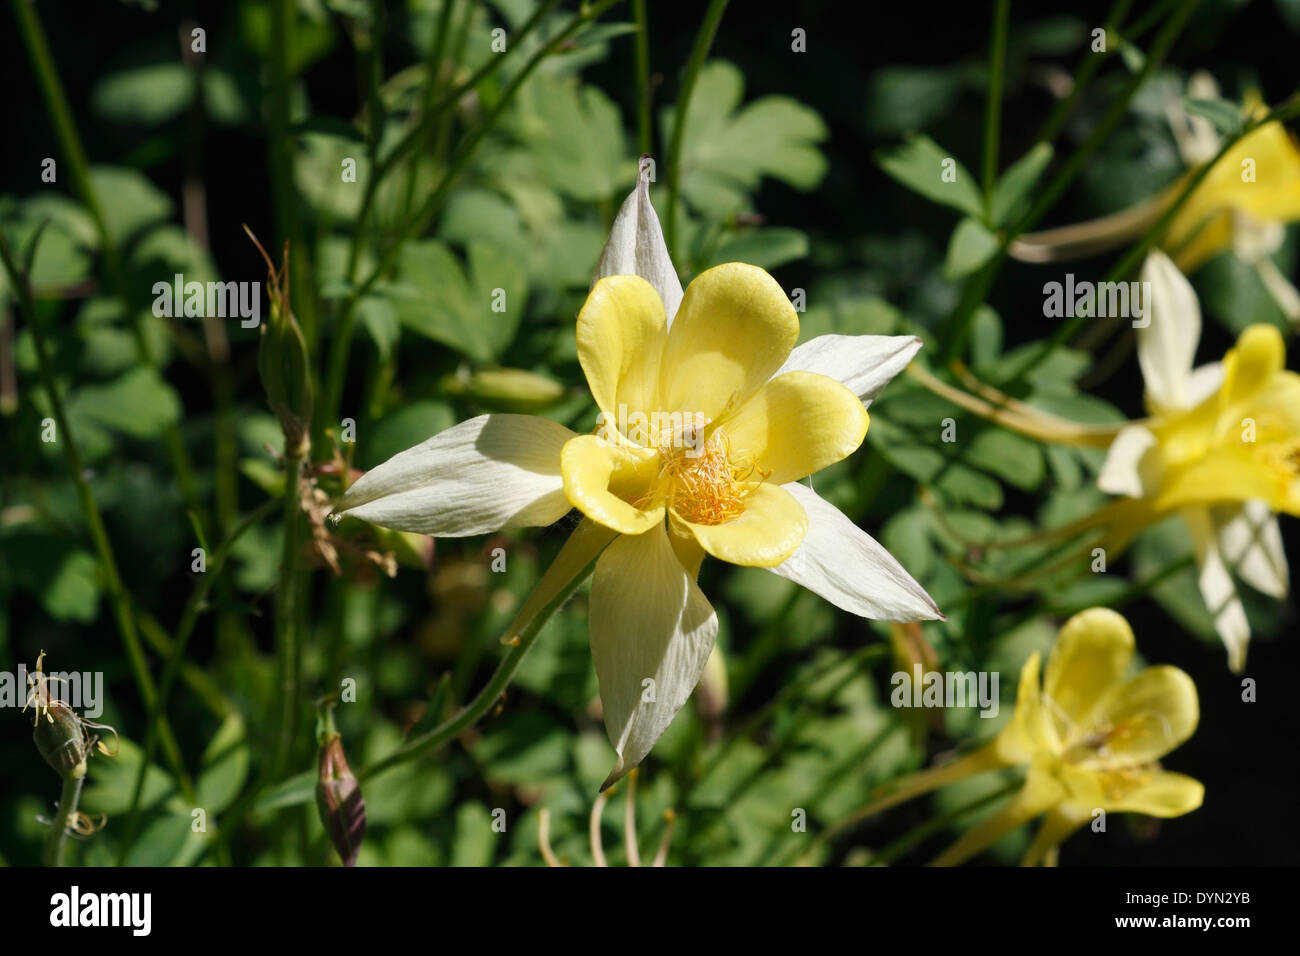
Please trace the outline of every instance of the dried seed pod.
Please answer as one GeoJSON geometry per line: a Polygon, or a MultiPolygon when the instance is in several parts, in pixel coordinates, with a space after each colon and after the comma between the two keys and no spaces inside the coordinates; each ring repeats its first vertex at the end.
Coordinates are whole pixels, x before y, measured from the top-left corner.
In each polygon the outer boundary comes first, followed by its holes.
{"type": "Polygon", "coordinates": [[[69,707],[59,700],[49,700],[44,706],[44,721],[38,718],[33,735],[34,742],[43,759],[65,779],[73,779],[86,774],[86,758],[91,747],[80,717],[69,707]]]}

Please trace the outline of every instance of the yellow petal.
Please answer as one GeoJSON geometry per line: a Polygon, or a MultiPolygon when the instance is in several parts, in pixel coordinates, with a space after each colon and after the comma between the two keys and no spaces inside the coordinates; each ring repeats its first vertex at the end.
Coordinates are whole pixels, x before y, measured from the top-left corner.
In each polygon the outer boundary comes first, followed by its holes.
{"type": "Polygon", "coordinates": [[[653,451],[612,444],[595,435],[573,437],[561,450],[561,468],[565,493],[570,504],[601,525],[624,534],[641,534],[663,521],[665,511],[662,501],[648,502],[641,508],[633,503],[648,493],[657,472],[658,453],[653,451]]]}
{"type": "Polygon", "coordinates": [[[1135,812],[1163,818],[1169,818],[1183,815],[1201,807],[1205,788],[1200,782],[1186,775],[1159,770],[1147,781],[1126,793],[1122,798],[1108,803],[1106,809],[1113,812],[1135,812]]]}
{"type": "Polygon", "coordinates": [[[1104,719],[1106,762],[1112,764],[1118,761],[1134,764],[1151,763],[1179,746],[1193,734],[1199,720],[1199,705],[1195,685],[1186,672],[1171,666],[1157,666],[1146,669],[1112,690],[1101,703],[1099,714],[1104,719]]]}
{"type": "MultiPolygon", "coordinates": [[[[1281,123],[1271,122],[1247,135],[1221,158],[1175,215],[1161,243],[1174,252],[1180,267],[1191,270],[1231,244],[1232,224],[1231,211],[1235,210],[1262,222],[1290,222],[1300,219],[1300,152],[1281,123]],[[1243,177],[1248,169],[1254,172],[1253,180],[1243,177]]],[[[1166,195],[1177,195],[1185,184],[1185,177],[1167,190],[1166,195]]]]}
{"type": "Polygon", "coordinates": [[[781,563],[796,550],[806,534],[808,523],[805,511],[789,492],[774,484],[765,483],[753,486],[745,499],[743,515],[721,524],[707,525],[683,521],[674,515],[673,520],[688,529],[706,552],[722,560],[742,566],[773,567],[781,563]]]}
{"type": "Polygon", "coordinates": [[[791,303],[774,279],[759,267],[730,262],[705,271],[689,284],[668,336],[660,373],[660,405],[663,410],[702,414],[714,421],[737,409],[779,370],[798,339],[798,317],[791,303]]]}
{"type": "Polygon", "coordinates": [[[1270,383],[1273,376],[1285,367],[1285,343],[1279,330],[1272,325],[1254,324],[1242,331],[1234,348],[1228,351],[1224,359],[1224,382],[1221,392],[1223,400],[1230,403],[1240,401],[1270,383]]]}
{"type": "Polygon", "coordinates": [[[962,863],[993,845],[1005,835],[1055,805],[1063,794],[1062,786],[1049,774],[1034,770],[1029,773],[1021,790],[1004,808],[985,819],[965,834],[952,846],[933,861],[931,866],[954,866],[962,863]]]}
{"type": "Polygon", "coordinates": [[[625,405],[628,411],[648,415],[654,411],[660,358],[667,335],[667,325],[664,307],[659,295],[648,281],[636,275],[613,275],[596,281],[577,319],[577,348],[580,362],[597,405],[604,414],[617,422],[619,405],[625,405]]]}
{"type": "Polygon", "coordinates": [[[1115,611],[1104,608],[1091,608],[1075,615],[1062,627],[1049,656],[1044,679],[1044,694],[1052,700],[1051,715],[1068,722],[1069,727],[1086,726],[1092,714],[1108,691],[1119,682],[1131,663],[1134,651],[1134,637],[1128,622],[1115,611]]]}
{"type": "Polygon", "coordinates": [[[1058,742],[1055,733],[1044,720],[1040,680],[1041,655],[1035,650],[1023,665],[1020,675],[1015,708],[1011,719],[995,739],[994,746],[999,757],[1005,764],[1028,764],[1036,754],[1049,750],[1054,750],[1058,742]]]}
{"type": "Polygon", "coordinates": [[[1274,511],[1296,513],[1300,500],[1293,486],[1298,484],[1283,472],[1271,467],[1261,458],[1245,450],[1252,446],[1243,444],[1240,448],[1231,446],[1214,448],[1210,455],[1183,467],[1168,470],[1154,505],[1161,512],[1192,505],[1204,505],[1260,499],[1266,501],[1274,511]]]}
{"type": "Polygon", "coordinates": [[[848,456],[860,446],[868,428],[869,418],[866,410],[856,395],[843,385],[823,375],[802,371],[792,371],[773,378],[742,406],[723,428],[730,442],[733,459],[752,460],[767,475],[766,480],[778,484],[799,480],[848,456]]]}
{"type": "Polygon", "coordinates": [[[1055,865],[1047,861],[1065,840],[1089,818],[1081,818],[1062,811],[1058,806],[1046,813],[1029,848],[1020,862],[1020,866],[1027,867],[1042,865],[1055,865]]]}

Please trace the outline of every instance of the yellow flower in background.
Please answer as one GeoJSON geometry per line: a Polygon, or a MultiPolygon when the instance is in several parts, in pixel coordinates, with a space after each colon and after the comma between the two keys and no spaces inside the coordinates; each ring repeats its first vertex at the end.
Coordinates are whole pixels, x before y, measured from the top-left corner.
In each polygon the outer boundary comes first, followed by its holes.
{"type": "Polygon", "coordinates": [[[618,758],[602,790],[639,764],[698,685],[717,636],[718,618],[695,581],[705,554],[734,564],[767,568],[861,617],[907,621],[942,618],[932,599],[882,547],[800,480],[856,451],[868,430],[867,404],[921,347],[915,336],[822,336],[797,347],[798,315],[774,278],[755,266],[731,262],[705,271],[682,293],[648,195],[648,166],[643,161],[638,185],[620,210],[577,323],[578,356],[600,414],[594,434],[580,435],[548,419],[524,415],[490,414],[457,425],[371,470],[348,489],[335,511],[398,530],[448,537],[551,524],[576,507],[585,517],[520,613],[520,622],[533,617],[594,559],[588,628],[606,728],[618,758]]]}
{"type": "MultiPolygon", "coordinates": [[[[1269,258],[1282,246],[1286,225],[1300,220],[1300,145],[1281,123],[1273,120],[1244,135],[1213,166],[1175,214],[1158,242],[1182,271],[1190,273],[1220,253],[1228,250],[1256,269],[1273,299],[1291,321],[1300,323],[1300,293],[1269,258]]],[[[1137,238],[1155,223],[1197,173],[1218,155],[1222,139],[1207,119],[1186,113],[1180,96],[1167,103],[1171,129],[1189,171],[1157,195],[1126,210],[1083,223],[1023,235],[1010,245],[1011,256],[1027,262],[1053,262],[1094,255],[1137,238]]],[[[1189,80],[1188,95],[1195,99],[1217,99],[1219,88],[1209,74],[1197,73],[1189,80]]],[[[1268,110],[1256,94],[1247,95],[1242,111],[1248,119],[1265,116],[1268,110]]]]}
{"type": "Polygon", "coordinates": [[[1108,452],[1098,477],[1098,487],[1119,498],[1100,510],[1045,535],[1056,538],[1104,529],[1101,544],[1111,559],[1119,556],[1142,530],[1173,515],[1183,519],[1194,543],[1199,587],[1234,672],[1244,669],[1250,629],[1232,572],[1265,595],[1282,601],[1289,594],[1289,571],[1276,514],[1300,515],[1300,375],[1286,369],[1283,335],[1271,325],[1247,327],[1222,361],[1193,368],[1201,333],[1201,314],[1193,287],[1169,257],[1158,250],[1148,254],[1141,277],[1150,287],[1149,310],[1137,330],[1137,349],[1149,418],[1117,426],[1085,426],[1044,413],[963,375],[976,396],[942,382],[914,365],[910,373],[933,392],[972,412],[1036,440],[1103,448],[1108,452]]]}
{"type": "Polygon", "coordinates": [[[1150,419],[1126,426],[1113,441],[1097,482],[1102,490],[1143,503],[1143,508],[1127,516],[1129,522],[1153,521],[1175,513],[1184,519],[1195,545],[1200,589],[1236,672],[1244,668],[1250,629],[1229,568],[1258,590],[1281,601],[1289,591],[1289,574],[1276,513],[1300,514],[1300,375],[1285,369],[1285,348],[1281,334],[1272,326],[1257,325],[1246,328],[1221,363],[1192,368],[1201,329],[1200,311],[1192,285],[1165,255],[1153,251],[1144,267],[1143,280],[1151,283],[1150,323],[1138,330],[1138,355],[1144,378],[1150,419]]]}
{"type": "Polygon", "coordinates": [[[951,764],[914,774],[894,785],[858,819],[983,771],[1022,767],[1027,773],[1022,787],[1006,806],[973,828],[932,862],[936,865],[958,865],[986,849],[1013,830],[1037,817],[1043,818],[1021,865],[1054,864],[1057,848],[1074,831],[1106,813],[1139,813],[1164,818],[1180,816],[1200,807],[1205,788],[1189,776],[1162,770],[1159,760],[1187,740],[1197,728],[1199,709],[1195,685],[1185,672],[1170,666],[1150,667],[1126,678],[1134,657],[1134,636],[1125,618],[1110,609],[1092,608],[1073,616],[1061,629],[1040,678],[1040,656],[1036,651],[1022,668],[1014,714],[995,740],[951,764]]]}

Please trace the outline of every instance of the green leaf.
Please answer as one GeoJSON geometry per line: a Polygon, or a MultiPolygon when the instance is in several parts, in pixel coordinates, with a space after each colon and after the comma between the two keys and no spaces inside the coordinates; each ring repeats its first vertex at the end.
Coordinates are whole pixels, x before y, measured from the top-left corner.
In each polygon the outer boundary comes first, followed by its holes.
{"type": "Polygon", "coordinates": [[[455,416],[450,406],[445,403],[431,400],[418,400],[404,405],[375,424],[370,430],[369,440],[364,444],[362,461],[372,467],[381,463],[399,452],[422,442],[455,424],[455,416]]]}
{"type": "Polygon", "coordinates": [[[145,439],[157,437],[167,427],[180,421],[181,406],[175,391],[153,368],[137,367],[109,384],[83,386],[75,391],[69,401],[69,412],[137,438],[145,439]]]}
{"type": "Polygon", "coordinates": [[[907,138],[902,144],[878,151],[876,155],[877,162],[887,174],[902,184],[935,202],[955,208],[981,221],[985,218],[984,203],[974,178],[958,160],[928,137],[918,134],[907,138]]]}
{"type": "Polygon", "coordinates": [[[1000,247],[1000,239],[977,220],[969,217],[960,221],[951,237],[943,272],[945,278],[952,280],[960,279],[978,270],[993,258],[1000,247]]]}
{"type": "Polygon", "coordinates": [[[375,344],[380,357],[385,361],[389,360],[400,338],[401,328],[397,315],[390,301],[380,295],[366,295],[358,302],[357,309],[361,323],[375,344]]]}
{"type": "Polygon", "coordinates": [[[1052,145],[1040,141],[1003,174],[996,185],[991,199],[991,220],[997,226],[1006,226],[1048,166],[1053,156],[1052,145]]]}
{"type": "Polygon", "coordinates": [[[729,239],[720,244],[712,260],[713,265],[729,262],[747,263],[768,270],[806,257],[810,249],[807,234],[797,229],[772,227],[755,229],[729,239]]]}
{"type": "Polygon", "coordinates": [[[1038,487],[1045,475],[1045,466],[1039,446],[1031,440],[998,428],[990,428],[976,433],[964,455],[966,462],[990,472],[1022,490],[1031,491],[1038,487]]]}
{"type": "Polygon", "coordinates": [[[97,561],[87,552],[75,550],[64,559],[40,596],[43,607],[55,620],[74,620],[87,624],[95,619],[98,608],[100,590],[97,561]]]}
{"type": "Polygon", "coordinates": [[[1244,112],[1238,104],[1220,99],[1201,99],[1184,97],[1184,107],[1188,113],[1205,118],[1211,122],[1219,133],[1226,136],[1235,136],[1240,132],[1245,121],[1244,112]]]}
{"type": "Polygon", "coordinates": [[[513,339],[526,305],[528,287],[526,273],[519,263],[491,244],[476,241],[469,244],[466,270],[442,242],[428,241],[407,244],[400,255],[397,281],[382,287],[402,323],[413,331],[452,346],[469,357],[484,362],[495,361],[513,339]]]}
{"type": "Polygon", "coordinates": [[[1003,328],[1001,319],[995,310],[986,305],[978,307],[972,317],[971,334],[971,350],[973,366],[978,370],[982,367],[997,360],[1003,347],[1003,328]]]}
{"type": "Polygon", "coordinates": [[[961,72],[954,68],[921,68],[900,66],[881,69],[871,75],[864,95],[866,126],[880,137],[892,137],[923,128],[949,111],[961,90],[961,72]]]}
{"type": "Polygon", "coordinates": [[[577,83],[574,78],[541,76],[522,88],[516,112],[519,138],[528,145],[538,165],[556,190],[580,201],[595,202],[612,198],[628,178],[630,158],[626,154],[621,121],[617,108],[605,94],[595,87],[577,83]]]}
{"type": "Polygon", "coordinates": [[[451,865],[455,867],[480,866],[490,866],[496,849],[497,835],[493,830],[493,818],[480,803],[465,803],[457,807],[455,815],[455,830],[452,845],[451,865]]]}
{"type": "Polygon", "coordinates": [[[136,170],[119,167],[97,166],[90,170],[90,180],[103,210],[107,232],[119,246],[147,225],[171,217],[174,206],[170,198],[159,190],[143,175],[136,170]]]}
{"type": "Polygon", "coordinates": [[[109,121],[123,123],[138,123],[151,126],[158,125],[178,115],[194,100],[194,72],[180,62],[165,62],[133,68],[107,76],[97,85],[92,96],[92,106],[98,114],[109,121]]]}
{"type": "MultiPolygon", "coordinates": [[[[681,176],[683,197],[692,207],[720,217],[741,210],[747,203],[747,193],[757,187],[764,175],[779,179],[800,190],[811,190],[820,183],[827,169],[826,159],[817,144],[827,137],[827,127],[817,112],[787,96],[769,95],[740,108],[744,90],[743,74],[735,65],[717,59],[703,65],[685,118],[681,176]]],[[[665,137],[670,136],[673,123],[672,110],[665,110],[660,118],[665,137]]]]}
{"type": "Polygon", "coordinates": [[[318,781],[318,773],[313,770],[300,773],[264,791],[258,798],[254,808],[254,814],[268,813],[295,806],[306,804],[314,800],[318,781]]]}
{"type": "Polygon", "coordinates": [[[233,803],[247,779],[250,760],[243,717],[233,712],[223,722],[204,753],[200,772],[196,786],[197,803],[211,816],[219,814],[233,803]]]}
{"type": "MultiPolygon", "coordinates": [[[[127,738],[119,738],[117,755],[111,758],[100,755],[91,758],[88,780],[83,793],[82,809],[89,814],[104,814],[112,818],[126,813],[130,806],[136,777],[144,756],[142,748],[127,738]]],[[[152,763],[147,770],[140,805],[145,810],[152,808],[173,794],[175,790],[171,775],[152,763]]]]}
{"type": "Polygon", "coordinates": [[[193,819],[189,814],[169,814],[154,821],[146,828],[133,845],[126,859],[127,866],[159,867],[174,865],[191,838],[193,819]]]}

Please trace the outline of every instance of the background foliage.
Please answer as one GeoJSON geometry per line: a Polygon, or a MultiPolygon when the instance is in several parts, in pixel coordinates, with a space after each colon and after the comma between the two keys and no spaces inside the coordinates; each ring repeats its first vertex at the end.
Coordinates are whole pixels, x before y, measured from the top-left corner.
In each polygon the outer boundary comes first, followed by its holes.
{"type": "MultiPolygon", "coordinates": [[[[265,266],[239,227],[246,222],[273,253],[290,237],[294,306],[317,372],[316,462],[366,467],[484,409],[531,410],[586,431],[595,413],[577,365],[572,325],[606,232],[644,148],[660,161],[654,200],[667,219],[666,148],[700,5],[655,3],[650,10],[651,109],[639,110],[632,5],[616,4],[513,87],[527,61],[575,15],[559,4],[515,45],[534,0],[443,3],[300,0],[289,57],[276,45],[275,4],[104,3],[39,9],[89,162],[109,243],[81,199],[16,31],[0,40],[11,74],[0,227],[19,248],[46,222],[31,269],[60,387],[156,679],[198,578],[190,549],[212,548],[247,514],[282,493],[281,436],[256,377],[257,332],[232,321],[160,320],[148,310],[159,278],[262,280],[265,266]],[[511,52],[481,82],[437,112],[374,193],[371,214],[358,226],[372,172],[429,105],[491,62],[493,28],[507,29],[511,52]],[[208,33],[200,62],[181,54],[191,23],[208,33]],[[336,445],[342,416],[356,419],[356,445],[336,445]],[[287,116],[275,116],[275,72],[284,71],[287,116]],[[40,183],[40,161],[58,158],[58,183],[40,183]],[[357,159],[357,184],[339,181],[342,158],[357,159]],[[489,310],[494,288],[506,289],[507,311],[489,310]]],[[[316,555],[301,584],[299,730],[280,773],[271,774],[278,710],[272,624],[284,525],[271,513],[240,534],[206,601],[168,710],[176,748],[163,741],[146,773],[137,837],[128,822],[149,716],[121,643],[73,481],[59,447],[38,440],[49,408],[30,331],[0,277],[0,661],[106,673],[108,722],[123,737],[118,758],[94,758],[82,808],[109,821],[74,851],[84,864],[325,863],[336,861],[315,814],[311,701],[352,677],[359,693],[337,716],[353,768],[365,767],[480,687],[500,652],[497,637],[572,526],[435,545],[339,528],[340,575],[316,555]],[[403,565],[391,579],[364,552],[392,552],[403,565]],[[191,833],[191,807],[209,811],[209,833],[191,833]],[[509,555],[505,573],[489,570],[496,546],[509,555]]],[[[729,8],[698,78],[684,130],[674,256],[686,277],[720,261],[751,261],[808,295],[801,333],[915,333],[941,355],[979,236],[953,237],[963,212],[930,203],[886,176],[874,157],[919,130],[974,169],[980,156],[990,5],[873,16],[868,30],[843,5],[750,3],[729,8]],[[807,30],[808,53],[790,52],[792,28],[807,30]]],[[[1000,670],[1007,716],[1020,664],[1070,611],[1101,602],[1123,607],[1145,659],[1188,670],[1201,693],[1202,726],[1169,764],[1207,784],[1205,807],[1183,819],[1076,836],[1062,851],[1065,863],[1276,863],[1294,859],[1297,719],[1278,676],[1297,672],[1294,605],[1249,601],[1260,702],[1244,707],[1194,585],[1189,540],[1162,526],[1105,576],[1060,574],[1014,589],[973,585],[959,570],[969,562],[1009,579],[1040,558],[1026,549],[983,553],[971,543],[1018,536],[1096,505],[1096,454],[1038,445],[979,423],[901,378],[876,402],[864,451],[819,476],[817,490],[885,543],[949,615],[924,633],[947,669],[1000,670]],[[945,446],[936,423],[950,415],[967,439],[945,446]]],[[[730,701],[718,720],[687,706],[644,765],[638,791],[643,848],[663,832],[662,810],[676,810],[671,864],[789,863],[886,780],[990,731],[968,710],[922,719],[889,708],[887,675],[899,665],[888,627],[851,618],[773,574],[706,563],[702,581],[720,613],[730,701]],[[807,809],[810,834],[791,833],[791,809],[807,809]]],[[[585,819],[612,757],[600,723],[581,594],[554,619],[496,712],[445,749],[363,784],[369,824],[361,864],[538,864],[538,808],[549,807],[555,852],[575,863],[590,863],[585,819]],[[507,833],[492,832],[492,809],[506,809],[507,833]]],[[[1255,85],[1272,101],[1293,93],[1300,6],[1203,0],[1173,49],[1050,217],[1060,223],[1119,209],[1171,182],[1182,170],[1161,105],[1194,68],[1211,69],[1231,99],[1255,85]]],[[[1029,153],[1052,102],[1046,80],[1077,63],[1106,7],[1051,14],[1015,4],[1004,75],[1003,169],[1029,153]]],[[[1130,352],[1095,335],[1088,348],[1060,348],[1029,377],[1026,401],[1070,418],[1106,423],[1141,411],[1141,381],[1130,352]]],[[[1041,272],[1012,263],[971,321],[967,358],[978,377],[998,383],[1052,328],[1042,316],[1041,272]]],[[[37,861],[58,784],[32,751],[29,726],[9,712],[0,724],[0,860],[37,861]]],[[[1283,320],[1252,274],[1225,255],[1193,276],[1207,319],[1201,358],[1219,355],[1246,323],[1283,320]]],[[[894,843],[934,811],[923,802],[835,841],[821,859],[861,861],[866,846],[914,863],[946,838],[894,843]]],[[[1091,132],[1132,73],[1117,60],[1103,68],[1060,133],[1050,171],[1091,132]]],[[[996,779],[941,795],[941,810],[975,801],[996,779]]],[[[604,824],[612,863],[622,861],[621,812],[604,824]]],[[[1297,239],[1292,227],[1281,265],[1294,273],[1297,239]]],[[[323,493],[337,492],[337,472],[316,468],[323,493]]],[[[1017,833],[988,858],[1016,859],[1017,833]]]]}

